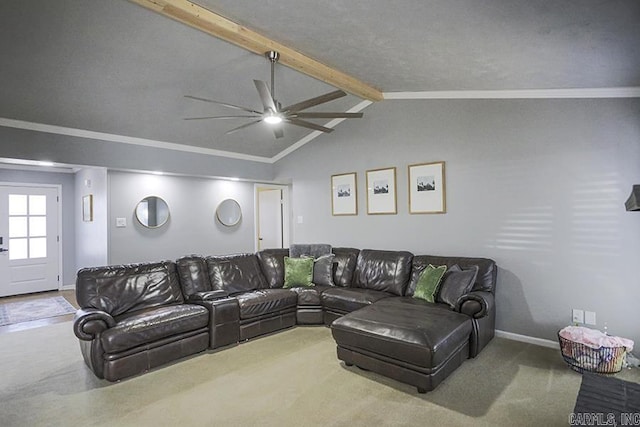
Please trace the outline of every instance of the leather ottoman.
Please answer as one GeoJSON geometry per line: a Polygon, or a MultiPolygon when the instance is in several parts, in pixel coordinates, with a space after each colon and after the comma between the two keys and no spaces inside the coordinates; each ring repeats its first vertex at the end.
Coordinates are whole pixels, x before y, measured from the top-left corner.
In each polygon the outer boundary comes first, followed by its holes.
{"type": "Polygon", "coordinates": [[[337,344],[337,356],[348,366],[354,365],[417,387],[419,393],[423,393],[433,389],[469,357],[469,339],[472,328],[472,322],[469,316],[451,310],[448,306],[430,303],[409,297],[383,299],[372,305],[350,313],[334,321],[331,326],[332,334],[337,344]]]}

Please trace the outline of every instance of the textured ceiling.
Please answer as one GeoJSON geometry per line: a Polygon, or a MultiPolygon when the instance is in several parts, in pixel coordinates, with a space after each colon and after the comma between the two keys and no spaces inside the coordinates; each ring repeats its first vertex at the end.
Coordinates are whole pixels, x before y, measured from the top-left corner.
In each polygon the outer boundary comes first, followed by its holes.
{"type": "MultiPolygon", "coordinates": [[[[614,1],[574,0],[565,1],[483,0],[397,0],[261,1],[195,0],[199,4],[386,92],[503,89],[547,89],[640,86],[640,2],[635,0],[614,1]]],[[[276,141],[263,123],[228,136],[223,133],[245,121],[183,121],[183,117],[225,114],[232,110],[183,98],[188,93],[261,110],[253,79],[269,80],[269,66],[267,60],[124,0],[97,1],[77,0],[24,0],[0,2],[0,117],[183,144],[271,158],[311,132],[294,126],[285,127],[285,138],[276,141]]],[[[285,105],[334,90],[330,86],[281,66],[276,75],[276,97],[285,105]]],[[[350,96],[324,105],[317,111],[346,111],[362,100],[350,96]]],[[[340,125],[332,135],[322,135],[319,140],[339,134],[340,125]]]]}

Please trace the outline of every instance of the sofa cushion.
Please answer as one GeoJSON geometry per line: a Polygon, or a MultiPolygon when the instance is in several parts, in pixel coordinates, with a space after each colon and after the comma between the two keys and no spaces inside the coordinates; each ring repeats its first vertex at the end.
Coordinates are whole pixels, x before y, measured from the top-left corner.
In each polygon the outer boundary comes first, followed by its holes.
{"type": "Polygon", "coordinates": [[[335,255],[333,254],[329,254],[318,257],[314,262],[313,269],[313,282],[315,285],[330,286],[335,286],[333,278],[333,268],[334,262],[333,262],[335,255]]]}
{"type": "Polygon", "coordinates": [[[447,270],[442,279],[442,282],[438,290],[436,301],[448,304],[452,308],[456,307],[458,299],[463,295],[467,294],[472,288],[478,273],[478,266],[470,266],[463,269],[456,265],[454,265],[447,270]]]}
{"type": "Polygon", "coordinates": [[[455,257],[424,255],[415,255],[412,262],[413,267],[410,281],[406,295],[412,295],[420,272],[429,264],[438,265],[445,265],[449,268],[456,264],[462,268],[474,265],[478,266],[479,270],[474,284],[472,290],[479,290],[493,292],[495,288],[497,276],[497,267],[494,260],[483,258],[455,257]]]}
{"type": "Polygon", "coordinates": [[[268,287],[266,279],[262,273],[257,257],[253,254],[235,254],[237,255],[219,256],[211,256],[206,258],[209,276],[213,290],[224,290],[231,294],[233,293],[249,291],[268,287]]]}
{"type": "Polygon", "coordinates": [[[436,267],[430,264],[422,272],[418,281],[413,297],[422,299],[428,302],[434,303],[441,281],[447,269],[445,265],[436,267]]]}
{"type": "Polygon", "coordinates": [[[101,343],[105,353],[118,353],[165,338],[207,327],[209,320],[209,312],[205,307],[189,304],[177,304],[174,305],[152,308],[126,314],[117,318],[117,322],[114,327],[106,329],[101,335],[101,343]]]}
{"type": "Polygon", "coordinates": [[[318,285],[312,287],[295,287],[290,289],[290,291],[294,292],[298,295],[297,304],[299,306],[321,306],[321,296],[322,292],[333,287],[318,285]]]}
{"type": "Polygon", "coordinates": [[[367,289],[359,289],[335,287],[326,289],[320,296],[323,308],[332,310],[336,310],[340,312],[350,312],[361,308],[380,300],[394,295],[390,293],[367,289]]]}
{"type": "Polygon", "coordinates": [[[175,263],[168,261],[163,262],[87,268],[80,270],[77,275],[76,288],[76,295],[78,303],[82,308],[95,308],[106,312],[115,317],[128,312],[166,305],[180,303],[184,301],[177,274],[175,263]]]}
{"type": "Polygon", "coordinates": [[[296,307],[298,298],[297,294],[288,289],[264,289],[235,295],[238,301],[240,312],[240,319],[247,319],[261,316],[267,314],[276,313],[282,310],[296,307]]]}
{"type": "Polygon", "coordinates": [[[302,286],[309,287],[314,285],[312,281],[313,280],[314,260],[312,257],[305,257],[297,258],[285,257],[284,260],[285,271],[283,288],[290,288],[298,286],[302,286]]]}
{"type": "Polygon", "coordinates": [[[377,354],[427,369],[438,368],[459,348],[468,342],[472,329],[472,322],[469,316],[452,311],[443,305],[432,304],[422,300],[408,297],[384,299],[360,310],[348,314],[334,321],[331,326],[332,333],[338,345],[347,348],[377,354]]]}
{"type": "Polygon", "coordinates": [[[334,269],[334,274],[333,281],[336,286],[347,287],[351,286],[357,262],[358,255],[360,251],[354,248],[337,248],[333,247],[332,251],[335,256],[333,261],[334,269]]]}
{"type": "Polygon", "coordinates": [[[289,249],[267,249],[261,251],[256,254],[260,263],[260,266],[270,288],[282,288],[284,283],[284,257],[289,255],[289,249]]]}
{"type": "Polygon", "coordinates": [[[402,251],[393,251],[369,250],[365,249],[360,251],[357,262],[353,284],[354,287],[370,289],[384,292],[388,292],[398,296],[403,296],[411,275],[412,260],[413,256],[410,252],[402,251]]]}
{"type": "Polygon", "coordinates": [[[188,297],[199,292],[207,292],[212,290],[205,258],[198,255],[190,255],[179,258],[176,262],[177,270],[179,277],[180,285],[183,291],[184,296],[188,297]]]}

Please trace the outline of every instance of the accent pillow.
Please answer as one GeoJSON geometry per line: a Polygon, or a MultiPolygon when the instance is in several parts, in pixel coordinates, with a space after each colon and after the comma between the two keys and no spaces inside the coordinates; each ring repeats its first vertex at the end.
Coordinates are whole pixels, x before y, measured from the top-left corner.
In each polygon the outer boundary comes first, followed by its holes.
{"type": "Polygon", "coordinates": [[[442,280],[442,282],[436,298],[436,302],[447,303],[451,308],[455,308],[457,300],[463,295],[471,291],[476,279],[479,270],[479,266],[472,266],[461,268],[456,264],[449,268],[442,280]]]}
{"type": "Polygon", "coordinates": [[[285,256],[284,259],[284,284],[283,288],[290,288],[300,286],[305,286],[307,287],[314,286],[312,282],[313,276],[314,259],[309,257],[296,258],[292,258],[285,256]]]}
{"type": "Polygon", "coordinates": [[[438,290],[438,287],[447,269],[446,265],[436,267],[430,264],[421,273],[414,292],[413,297],[426,300],[428,302],[434,303],[436,294],[438,290]]]}
{"type": "Polygon", "coordinates": [[[333,260],[335,256],[334,254],[319,256],[314,262],[313,269],[313,284],[317,285],[330,286],[335,286],[333,279],[333,260]]]}

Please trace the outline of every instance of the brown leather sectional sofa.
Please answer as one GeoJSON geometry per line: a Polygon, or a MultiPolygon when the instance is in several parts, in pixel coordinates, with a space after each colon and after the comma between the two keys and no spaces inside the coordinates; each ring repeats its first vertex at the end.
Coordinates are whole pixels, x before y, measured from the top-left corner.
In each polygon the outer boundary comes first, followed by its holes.
{"type": "Polygon", "coordinates": [[[359,250],[352,248],[334,248],[330,284],[284,289],[284,258],[290,254],[288,249],[263,250],[257,253],[222,256],[187,256],[174,261],[81,269],[77,275],[76,294],[80,307],[74,321],[74,328],[86,363],[97,377],[115,381],[141,373],[174,360],[210,349],[216,349],[297,325],[324,325],[331,326],[341,360],[416,386],[420,392],[432,389],[466,359],[477,355],[494,336],[495,320],[494,293],[497,269],[492,259],[419,256],[404,251],[359,250]],[[472,290],[460,297],[453,306],[442,303],[431,303],[412,297],[420,273],[427,264],[467,267],[478,266],[472,290]]]}

